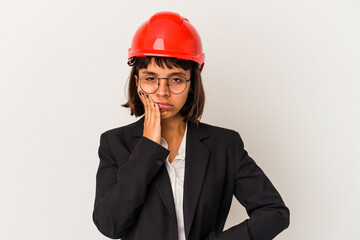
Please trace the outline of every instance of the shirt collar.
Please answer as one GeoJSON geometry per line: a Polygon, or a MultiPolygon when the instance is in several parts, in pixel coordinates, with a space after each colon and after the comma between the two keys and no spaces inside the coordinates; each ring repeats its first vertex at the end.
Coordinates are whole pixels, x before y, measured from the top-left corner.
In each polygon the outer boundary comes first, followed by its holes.
{"type": "Polygon", "coordinates": [[[181,144],[179,148],[179,152],[178,153],[180,158],[184,159],[185,158],[186,142],[186,138],[187,132],[188,126],[187,128],[188,123],[186,121],[186,127],[185,131],[181,144]]]}

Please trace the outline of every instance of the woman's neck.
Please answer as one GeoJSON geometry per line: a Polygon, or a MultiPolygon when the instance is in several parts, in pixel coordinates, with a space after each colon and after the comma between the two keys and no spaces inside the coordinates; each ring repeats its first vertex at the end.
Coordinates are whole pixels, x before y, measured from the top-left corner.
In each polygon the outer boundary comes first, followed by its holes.
{"type": "Polygon", "coordinates": [[[167,141],[169,141],[173,139],[176,139],[183,136],[185,132],[186,126],[186,122],[184,122],[182,117],[180,118],[181,117],[174,119],[167,119],[161,120],[161,136],[167,141]]]}

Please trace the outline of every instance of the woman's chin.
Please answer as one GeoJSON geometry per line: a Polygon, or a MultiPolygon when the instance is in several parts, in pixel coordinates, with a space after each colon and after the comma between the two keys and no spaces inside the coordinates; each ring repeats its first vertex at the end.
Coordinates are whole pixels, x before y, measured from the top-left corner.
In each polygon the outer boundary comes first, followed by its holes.
{"type": "Polygon", "coordinates": [[[168,118],[170,114],[169,113],[169,112],[165,110],[166,111],[161,110],[160,113],[160,117],[163,118],[168,118]]]}
{"type": "Polygon", "coordinates": [[[173,115],[172,112],[167,110],[162,110],[161,109],[160,114],[161,119],[168,119],[174,117],[174,113],[173,115]]]}

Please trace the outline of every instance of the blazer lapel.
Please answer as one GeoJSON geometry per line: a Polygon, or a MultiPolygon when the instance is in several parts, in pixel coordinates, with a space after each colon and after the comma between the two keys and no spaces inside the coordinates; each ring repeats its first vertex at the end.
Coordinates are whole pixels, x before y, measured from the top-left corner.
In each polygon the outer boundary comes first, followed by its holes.
{"type": "Polygon", "coordinates": [[[177,221],[176,217],[175,204],[173,196],[172,189],[168,173],[165,164],[160,168],[158,175],[154,180],[157,190],[159,193],[164,203],[174,222],[176,223],[177,221]]]}
{"type": "Polygon", "coordinates": [[[201,191],[205,177],[207,169],[208,162],[210,154],[210,150],[201,140],[209,136],[203,127],[200,123],[198,128],[193,122],[188,122],[188,129],[186,145],[185,167],[184,188],[183,210],[184,214],[184,221],[185,233],[187,240],[189,235],[196,210],[201,191]]]}
{"type": "Polygon", "coordinates": [[[143,129],[145,116],[144,116],[139,119],[139,120],[134,123],[133,124],[133,133],[132,150],[136,145],[137,143],[143,135],[143,129]]]}

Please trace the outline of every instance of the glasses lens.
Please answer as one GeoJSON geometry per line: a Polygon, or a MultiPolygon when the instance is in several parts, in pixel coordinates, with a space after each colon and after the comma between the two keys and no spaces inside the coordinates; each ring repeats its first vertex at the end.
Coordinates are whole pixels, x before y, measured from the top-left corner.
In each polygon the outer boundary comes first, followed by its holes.
{"type": "Polygon", "coordinates": [[[158,80],[155,76],[149,75],[144,75],[140,80],[140,86],[142,89],[144,91],[148,93],[152,93],[156,91],[158,87],[158,80]]]}
{"type": "Polygon", "coordinates": [[[182,77],[178,76],[175,76],[169,79],[169,87],[170,91],[176,94],[176,93],[180,93],[184,91],[186,87],[186,79],[182,77]]]}
{"type": "MultiPolygon", "coordinates": [[[[140,80],[140,85],[141,89],[147,93],[151,93],[155,92],[158,88],[158,78],[152,75],[144,75],[140,80]]],[[[169,83],[169,89],[172,93],[177,94],[181,93],[185,90],[186,86],[186,79],[180,76],[174,76],[169,79],[168,85],[169,83]]]]}

